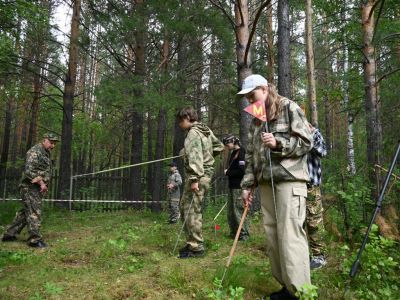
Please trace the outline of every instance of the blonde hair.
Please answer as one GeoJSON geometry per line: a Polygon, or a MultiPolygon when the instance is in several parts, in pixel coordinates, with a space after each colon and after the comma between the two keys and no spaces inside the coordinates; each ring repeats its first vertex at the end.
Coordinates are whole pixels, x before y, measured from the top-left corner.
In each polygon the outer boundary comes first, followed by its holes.
{"type": "Polygon", "coordinates": [[[268,83],[268,87],[269,91],[268,96],[268,121],[276,119],[282,108],[281,105],[283,97],[277,93],[275,85],[268,83]]]}

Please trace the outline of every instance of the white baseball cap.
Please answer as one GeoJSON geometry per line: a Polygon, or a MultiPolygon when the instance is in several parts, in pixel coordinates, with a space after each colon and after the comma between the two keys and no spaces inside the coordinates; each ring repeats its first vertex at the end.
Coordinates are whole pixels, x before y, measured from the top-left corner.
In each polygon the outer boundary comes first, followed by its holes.
{"type": "Polygon", "coordinates": [[[257,74],[253,74],[245,78],[242,85],[242,90],[236,94],[244,95],[249,93],[259,86],[266,86],[268,85],[268,81],[262,76],[257,74]]]}

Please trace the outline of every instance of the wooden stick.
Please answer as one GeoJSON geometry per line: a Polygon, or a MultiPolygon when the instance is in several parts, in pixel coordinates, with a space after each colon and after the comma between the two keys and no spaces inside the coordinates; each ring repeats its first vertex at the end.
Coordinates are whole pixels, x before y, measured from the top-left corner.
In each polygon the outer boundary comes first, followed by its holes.
{"type": "Polygon", "coordinates": [[[226,268],[228,268],[230,264],[234,254],[240,234],[244,221],[248,212],[248,206],[246,206],[243,213],[235,238],[234,242],[232,247],[226,264],[226,268]]]}

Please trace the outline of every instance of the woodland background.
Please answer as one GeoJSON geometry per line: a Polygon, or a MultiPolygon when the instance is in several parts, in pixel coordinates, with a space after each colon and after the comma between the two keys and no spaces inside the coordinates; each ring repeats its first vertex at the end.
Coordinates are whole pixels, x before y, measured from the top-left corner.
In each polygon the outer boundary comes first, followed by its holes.
{"type": "MultiPolygon", "coordinates": [[[[248,104],[245,99],[235,96],[244,78],[252,73],[260,73],[277,86],[279,93],[294,100],[305,110],[309,120],[320,128],[328,146],[328,156],[323,162],[325,203],[327,224],[331,220],[333,234],[349,239],[368,223],[378,193],[385,174],[378,166],[388,167],[399,139],[400,125],[400,104],[397,91],[400,81],[400,9],[397,0],[341,1],[272,1],[168,0],[106,1],[98,0],[74,1],[40,0],[34,1],[0,1],[0,172],[0,190],[4,198],[18,196],[16,189],[27,149],[40,140],[44,132],[55,132],[62,140],[53,153],[56,168],[51,197],[61,199],[68,197],[70,176],[177,155],[183,144],[184,134],[177,126],[174,116],[178,108],[191,105],[197,109],[202,121],[211,127],[218,137],[231,133],[239,135],[243,144],[247,143],[246,133],[251,117],[242,110],[248,104]],[[67,33],[63,31],[55,16],[60,11],[71,12],[63,18],[69,22],[67,33]]],[[[164,200],[167,161],[154,164],[121,170],[102,177],[102,189],[108,190],[108,197],[123,200],[164,200]]],[[[398,239],[399,177],[393,176],[379,223],[387,235],[398,239]]],[[[74,198],[101,188],[92,178],[75,187],[74,198]]],[[[217,162],[217,177],[222,175],[226,154],[217,162]]],[[[161,208],[160,203],[154,203],[151,208],[158,212],[161,208]]],[[[394,173],[400,175],[398,166],[394,173]]]]}

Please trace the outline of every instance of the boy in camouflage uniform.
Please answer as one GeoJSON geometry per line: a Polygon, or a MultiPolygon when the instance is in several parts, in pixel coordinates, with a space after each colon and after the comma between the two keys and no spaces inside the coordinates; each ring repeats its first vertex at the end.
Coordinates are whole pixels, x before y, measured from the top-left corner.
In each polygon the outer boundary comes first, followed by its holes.
{"type": "Polygon", "coordinates": [[[317,269],[326,265],[325,250],[326,247],[322,235],[324,231],[323,216],[323,208],[321,198],[321,192],[320,188],[322,172],[321,169],[321,158],[327,155],[326,146],[322,135],[318,129],[309,124],[310,129],[313,134],[313,147],[308,154],[307,159],[310,181],[307,185],[308,189],[308,194],[306,204],[307,209],[306,220],[306,224],[312,257],[311,256],[310,267],[312,269],[317,269]]]}
{"type": "Polygon", "coordinates": [[[167,186],[168,192],[169,215],[169,224],[173,224],[176,223],[179,218],[180,214],[179,211],[180,189],[180,185],[182,184],[182,179],[177,168],[176,162],[172,162],[170,165],[170,175],[168,178],[167,186]]]}
{"type": "Polygon", "coordinates": [[[29,232],[28,245],[35,248],[43,248],[48,246],[43,240],[40,232],[41,220],[41,203],[43,194],[47,192],[49,183],[51,178],[52,168],[52,164],[50,156],[50,152],[55,146],[58,140],[57,136],[49,132],[43,136],[43,141],[29,149],[26,155],[25,169],[20,184],[20,192],[24,207],[18,212],[12,223],[6,230],[2,238],[2,242],[12,241],[16,240],[16,237],[27,224],[28,234],[29,232]]]}
{"type": "Polygon", "coordinates": [[[184,227],[187,237],[186,246],[179,250],[179,258],[199,257],[204,255],[204,242],[202,234],[202,206],[204,195],[209,188],[210,182],[214,172],[214,156],[220,153],[224,148],[223,144],[217,139],[211,130],[206,125],[199,123],[196,110],[191,107],[188,107],[178,111],[177,118],[180,128],[187,131],[187,134],[184,143],[184,162],[186,178],[183,195],[180,203],[181,219],[184,223],[184,227]]]}
{"type": "Polygon", "coordinates": [[[303,112],[296,103],[277,94],[275,86],[268,83],[266,79],[259,75],[250,75],[244,80],[242,90],[238,93],[244,96],[252,103],[262,101],[266,108],[269,131],[266,128],[266,123],[256,119],[250,124],[246,154],[246,168],[244,177],[241,184],[243,190],[242,195],[246,205],[251,205],[252,199],[251,189],[258,186],[260,192],[261,208],[263,215],[263,223],[267,239],[267,251],[271,265],[272,273],[276,280],[282,285],[282,289],[269,295],[271,300],[285,299],[283,300],[299,299],[294,295],[303,285],[311,283],[307,237],[303,226],[306,218],[306,206],[307,188],[306,183],[309,179],[307,167],[307,153],[312,149],[312,136],[303,112]],[[273,186],[271,178],[271,172],[273,177],[273,186]],[[270,156],[266,155],[270,150],[270,156]]]}

